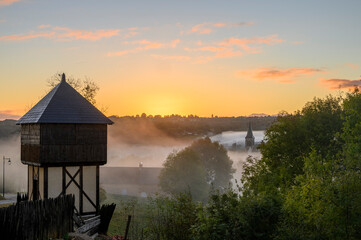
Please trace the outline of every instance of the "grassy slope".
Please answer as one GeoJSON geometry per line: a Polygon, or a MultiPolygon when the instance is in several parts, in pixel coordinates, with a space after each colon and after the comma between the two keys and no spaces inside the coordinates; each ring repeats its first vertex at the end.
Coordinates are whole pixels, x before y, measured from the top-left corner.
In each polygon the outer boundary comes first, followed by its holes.
{"type": "Polygon", "coordinates": [[[146,209],[143,204],[147,201],[147,199],[135,197],[118,195],[111,194],[107,194],[107,198],[102,204],[114,203],[117,205],[111,221],[109,226],[108,233],[109,236],[116,235],[124,235],[125,232],[128,215],[132,216],[129,232],[129,239],[141,239],[142,230],[145,225],[144,219],[146,216],[146,209]]]}

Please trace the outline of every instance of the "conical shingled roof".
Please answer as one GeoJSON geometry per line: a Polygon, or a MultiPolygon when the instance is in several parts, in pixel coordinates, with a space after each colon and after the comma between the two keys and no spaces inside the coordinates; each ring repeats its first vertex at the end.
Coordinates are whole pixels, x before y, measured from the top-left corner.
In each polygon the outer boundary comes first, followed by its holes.
{"type": "Polygon", "coordinates": [[[254,138],[252,128],[251,122],[249,122],[249,125],[246,137],[244,138],[254,138]]]}
{"type": "Polygon", "coordinates": [[[17,121],[17,124],[44,123],[72,123],[95,124],[113,124],[113,122],[109,119],[88,101],[79,93],[65,81],[65,75],[63,74],[61,82],[56,86],[29,111],[17,121]]]}

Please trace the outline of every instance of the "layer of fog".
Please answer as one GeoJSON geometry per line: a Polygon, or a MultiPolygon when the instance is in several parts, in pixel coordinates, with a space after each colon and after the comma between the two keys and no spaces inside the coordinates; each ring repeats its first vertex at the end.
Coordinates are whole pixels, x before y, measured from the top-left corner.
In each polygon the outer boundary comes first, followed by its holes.
{"type": "MultiPolygon", "coordinates": [[[[108,160],[107,167],[137,167],[141,161],[144,167],[161,167],[169,154],[174,151],[178,151],[190,145],[191,141],[186,142],[182,141],[178,141],[165,136],[164,142],[153,141],[145,145],[141,144],[130,144],[115,138],[109,137],[108,160]]],[[[245,146],[245,141],[246,131],[228,131],[211,137],[211,141],[216,141],[228,148],[230,148],[235,143],[238,145],[245,146]]],[[[240,179],[243,165],[249,155],[260,159],[261,155],[258,151],[236,151],[228,150],[228,154],[233,162],[233,167],[237,170],[233,177],[236,179],[240,179]]],[[[253,133],[255,137],[255,142],[261,142],[264,137],[264,131],[254,131],[253,133]]]]}
{"type": "Polygon", "coordinates": [[[21,163],[20,158],[20,136],[18,136],[5,140],[0,140],[0,159],[1,165],[0,163],[1,189],[0,187],[2,193],[3,181],[3,156],[10,158],[11,162],[10,165],[6,159],[5,163],[5,192],[9,192],[13,193],[18,192],[27,192],[27,166],[21,163]]]}
{"type": "Polygon", "coordinates": [[[107,167],[137,167],[141,161],[144,167],[161,167],[168,155],[173,151],[177,151],[185,147],[191,143],[191,141],[178,139],[169,136],[154,126],[154,125],[151,121],[147,121],[140,118],[139,120],[126,119],[119,123],[109,126],[108,143],[108,160],[107,167]]]}
{"type": "MultiPolygon", "coordinates": [[[[236,170],[232,178],[239,180],[241,177],[243,169],[243,165],[249,156],[260,159],[262,154],[258,151],[236,151],[228,150],[228,154],[233,162],[233,166],[236,170]]],[[[238,145],[245,146],[245,137],[248,131],[228,131],[211,137],[211,141],[216,141],[218,142],[227,148],[231,148],[234,143],[238,145]]],[[[264,138],[264,131],[252,131],[255,138],[255,143],[260,143],[264,138]]]]}
{"type": "MultiPolygon", "coordinates": [[[[134,129],[131,134],[120,130],[121,126],[110,127],[108,140],[108,163],[104,166],[109,167],[137,167],[141,161],[144,167],[161,167],[169,154],[174,151],[178,151],[190,145],[192,141],[187,141],[175,139],[157,131],[150,126],[144,126],[137,129],[138,135],[134,129]]],[[[20,158],[20,136],[5,140],[0,140],[0,160],[2,160],[2,156],[11,157],[11,164],[6,163],[5,168],[5,179],[7,192],[16,192],[21,191],[23,192],[27,190],[27,166],[21,163],[20,158]]],[[[217,141],[227,147],[231,147],[234,143],[244,146],[244,138],[247,132],[225,132],[211,137],[212,141],[217,141]]],[[[229,149],[228,154],[234,163],[233,167],[237,170],[234,176],[235,179],[240,179],[243,164],[248,156],[261,157],[259,152],[230,151],[229,149]]],[[[263,131],[254,131],[255,138],[256,142],[260,142],[264,136],[263,131]]],[[[3,166],[1,161],[0,168],[0,190],[2,190],[2,178],[3,166]]]]}

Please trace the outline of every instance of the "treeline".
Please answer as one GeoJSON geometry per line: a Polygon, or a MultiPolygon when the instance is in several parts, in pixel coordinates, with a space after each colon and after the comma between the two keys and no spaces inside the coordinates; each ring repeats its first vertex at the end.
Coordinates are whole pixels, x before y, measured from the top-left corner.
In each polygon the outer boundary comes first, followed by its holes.
{"type": "Polygon", "coordinates": [[[277,118],[273,116],[255,117],[210,117],[212,118],[199,117],[195,115],[184,116],[176,115],[171,115],[162,117],[159,115],[154,116],[143,114],[140,116],[130,116],[118,117],[114,116],[110,117],[113,122],[120,127],[131,129],[135,126],[153,125],[155,129],[168,136],[177,138],[191,136],[200,136],[216,134],[226,131],[247,131],[249,122],[252,123],[253,130],[266,130],[277,118]]]}
{"type": "MultiPolygon", "coordinates": [[[[143,140],[147,138],[151,140],[157,137],[162,137],[166,136],[174,138],[183,138],[187,137],[211,135],[220,133],[224,131],[246,131],[248,128],[248,122],[252,123],[253,130],[266,130],[277,118],[272,116],[258,117],[221,117],[205,118],[194,115],[185,116],[175,115],[164,116],[156,115],[155,116],[143,114],[139,116],[122,116],[124,117],[111,116],[110,118],[115,124],[111,127],[109,131],[112,136],[119,135],[131,143],[139,143],[140,138],[144,135],[143,140]],[[135,136],[140,136],[134,140],[135,136]]],[[[16,125],[16,120],[5,120],[0,122],[0,139],[6,139],[20,134],[20,126],[16,125]]]]}

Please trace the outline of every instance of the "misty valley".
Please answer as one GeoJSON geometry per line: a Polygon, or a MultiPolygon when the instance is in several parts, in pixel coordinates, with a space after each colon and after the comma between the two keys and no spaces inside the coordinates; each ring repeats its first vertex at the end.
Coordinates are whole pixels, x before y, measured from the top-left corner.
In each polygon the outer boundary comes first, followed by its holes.
{"type": "MultiPolygon", "coordinates": [[[[252,121],[252,127],[258,129],[264,128],[274,121],[276,117],[226,118],[214,119],[173,116],[168,118],[155,117],[159,122],[163,121],[166,123],[157,123],[162,127],[158,127],[153,117],[136,117],[110,118],[116,123],[109,127],[108,146],[108,163],[101,167],[100,182],[103,188],[109,193],[136,196],[147,196],[160,191],[158,177],[163,164],[168,155],[173,152],[178,151],[188,146],[196,139],[209,136],[212,141],[218,142],[226,148],[236,170],[234,174],[234,179],[240,179],[242,164],[248,156],[260,157],[260,153],[255,147],[254,151],[245,150],[245,139],[248,123],[252,121]],[[140,163],[142,167],[142,176],[145,180],[139,179],[138,174],[140,163]],[[200,126],[198,128],[192,125],[200,126]]],[[[0,151],[12,159],[12,164],[6,167],[6,192],[26,192],[27,185],[26,174],[26,167],[20,161],[20,140],[19,129],[14,120],[2,120],[0,124],[0,151]]],[[[256,144],[260,144],[264,137],[264,130],[253,131],[256,144]]]]}

